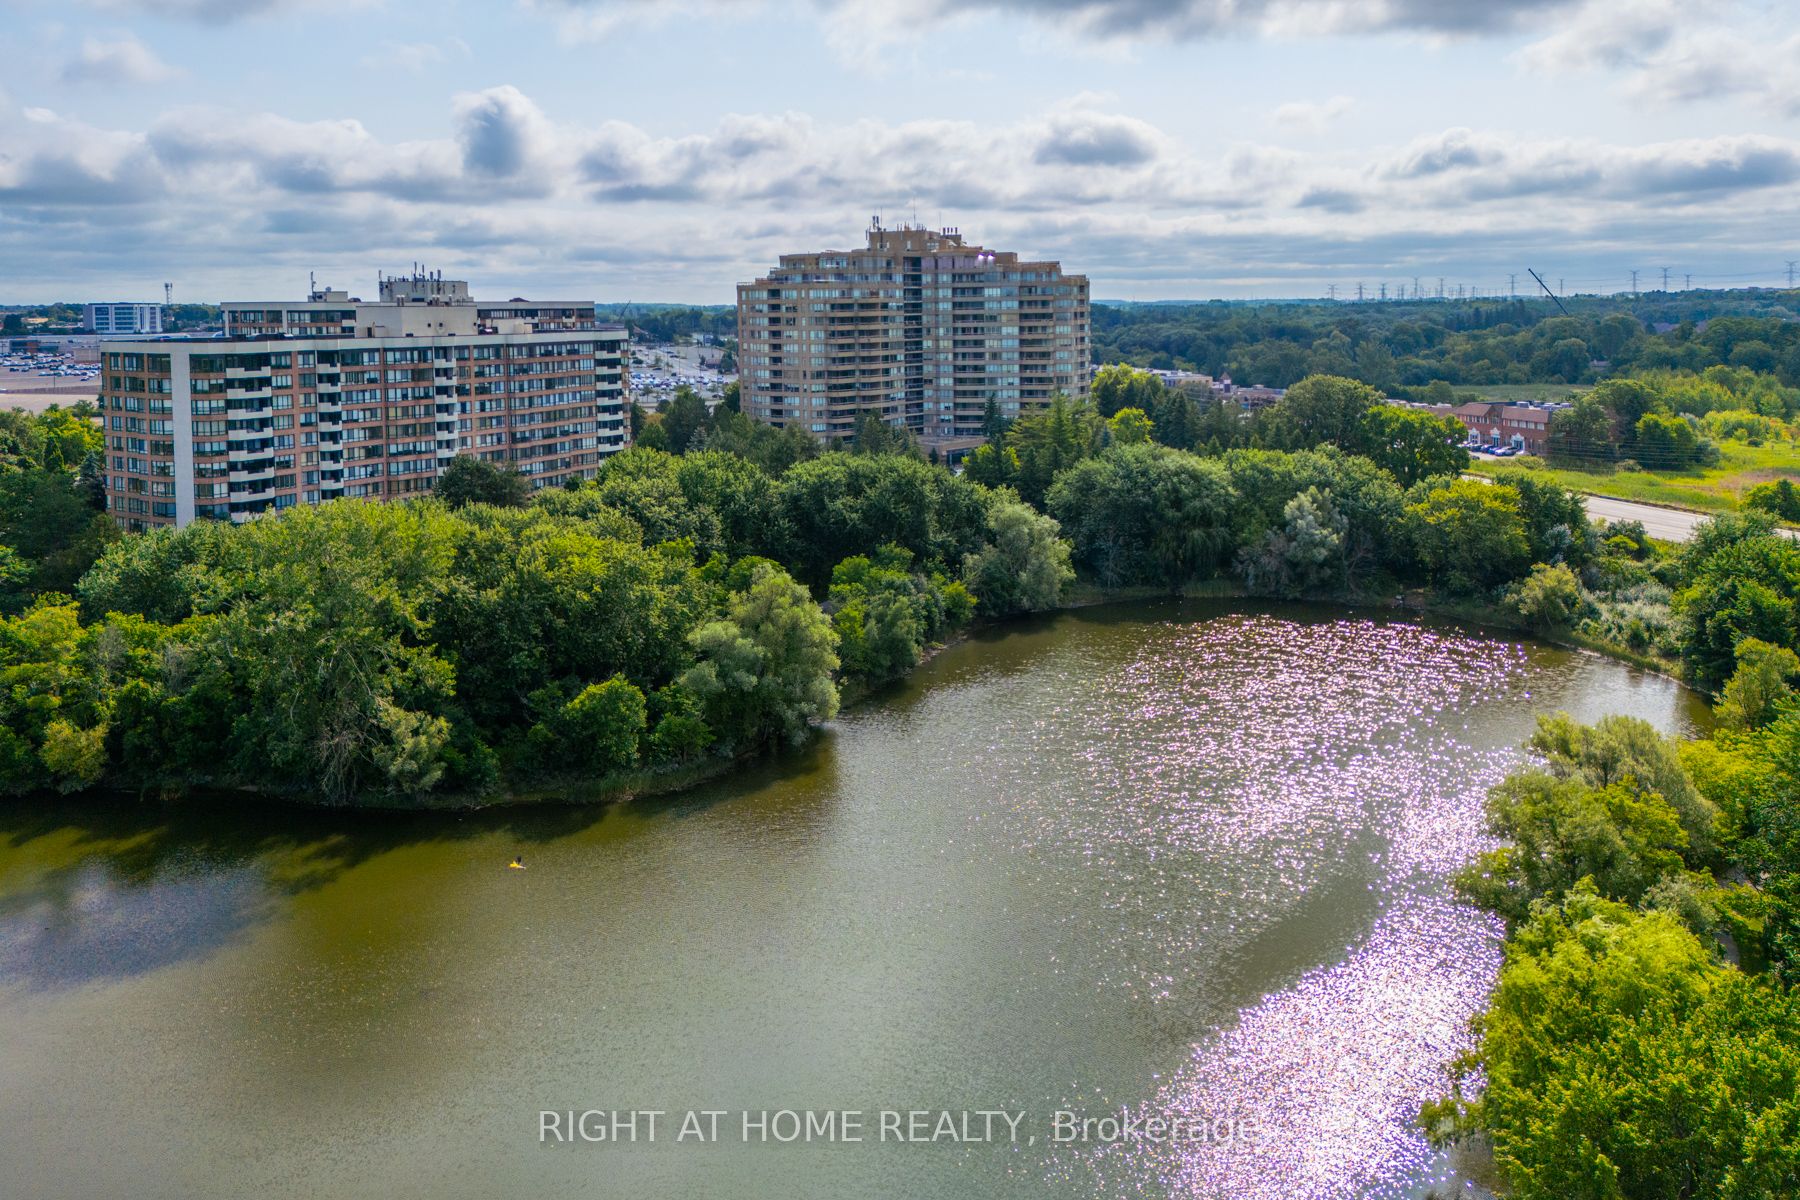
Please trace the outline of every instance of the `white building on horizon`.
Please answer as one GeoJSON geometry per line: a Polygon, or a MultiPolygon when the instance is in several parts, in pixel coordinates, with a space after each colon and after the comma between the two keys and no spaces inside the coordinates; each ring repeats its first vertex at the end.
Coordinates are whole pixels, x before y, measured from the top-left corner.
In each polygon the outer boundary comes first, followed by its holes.
{"type": "Polygon", "coordinates": [[[83,330],[99,334],[155,335],[163,332],[163,314],[161,305],[130,302],[101,302],[84,305],[83,330]]]}

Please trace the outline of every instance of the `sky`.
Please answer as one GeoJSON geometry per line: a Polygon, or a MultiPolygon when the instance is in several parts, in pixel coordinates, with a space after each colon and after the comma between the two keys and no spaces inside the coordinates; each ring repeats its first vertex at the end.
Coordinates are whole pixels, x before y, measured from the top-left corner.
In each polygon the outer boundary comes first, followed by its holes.
{"type": "Polygon", "coordinates": [[[1379,289],[1530,289],[1529,267],[1569,293],[1662,287],[1778,284],[1800,248],[1800,3],[1782,0],[882,0],[0,0],[0,303],[160,298],[168,280],[178,301],[298,298],[316,281],[371,295],[377,274],[423,265],[470,281],[477,296],[721,304],[785,253],[859,246],[871,219],[958,227],[967,239],[1088,274],[1096,298],[1151,300],[1379,294],[1379,289]]]}

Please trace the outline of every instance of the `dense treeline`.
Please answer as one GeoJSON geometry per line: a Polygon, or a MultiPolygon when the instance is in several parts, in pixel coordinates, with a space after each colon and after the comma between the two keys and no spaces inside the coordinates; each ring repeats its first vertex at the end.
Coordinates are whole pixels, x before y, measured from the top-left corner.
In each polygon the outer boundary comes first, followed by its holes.
{"type": "Polygon", "coordinates": [[[1800,305],[1793,292],[1712,293],[1650,298],[1583,298],[1567,301],[1572,316],[1564,316],[1547,300],[1489,300],[1447,303],[1231,305],[1096,305],[1092,321],[1096,361],[1229,375],[1239,382],[1285,387],[1313,373],[1350,376],[1393,394],[1437,381],[1469,386],[1550,382],[1581,383],[1612,375],[1663,369],[1697,372],[1719,365],[1777,374],[1785,386],[1800,386],[1800,305]]]}
{"type": "Polygon", "coordinates": [[[740,754],[800,733],[837,710],[839,680],[878,682],[915,666],[927,644],[981,610],[998,615],[1053,605],[1070,573],[1054,523],[1017,502],[908,457],[827,456],[774,477],[741,458],[712,450],[677,457],[642,449],[615,458],[597,483],[509,508],[475,499],[514,496],[507,473],[482,464],[457,469],[443,498],[403,504],[331,503],[237,526],[204,522],[115,542],[66,596],[50,591],[0,628],[0,788],[12,792],[104,786],[166,792],[203,787],[389,802],[445,793],[472,798],[740,754]]]}
{"type": "Polygon", "coordinates": [[[1525,1200],[1717,1197],[1769,1200],[1800,1194],[1800,961],[1800,712],[1791,687],[1800,665],[1793,652],[1748,643],[1719,709],[1721,730],[1706,740],[1671,742],[1641,720],[1613,716],[1584,728],[1563,715],[1542,718],[1530,744],[1544,762],[1510,777],[1487,798],[1488,825],[1506,844],[1482,856],[1457,880],[1460,892],[1507,921],[1506,957],[1491,1006],[1477,1022],[1478,1046],[1454,1066],[1452,1095],[1425,1108],[1421,1119],[1440,1141],[1479,1137],[1490,1143],[1509,1194],[1525,1200]]]}
{"type": "MultiPolygon", "coordinates": [[[[18,335],[80,332],[84,319],[85,307],[83,303],[64,302],[45,305],[10,307],[0,311],[0,334],[18,335]],[[28,319],[42,319],[42,323],[35,326],[28,324],[28,319]]],[[[166,331],[182,331],[221,327],[221,309],[215,304],[175,304],[163,306],[163,326],[166,331]]]]}
{"type": "Polygon", "coordinates": [[[679,338],[705,335],[719,340],[736,339],[736,310],[734,306],[691,306],[624,303],[595,305],[600,320],[624,323],[650,342],[671,343],[679,338]]]}
{"type": "Polygon", "coordinates": [[[1046,500],[1054,477],[1074,464],[1107,448],[1153,442],[1172,449],[1199,450],[1213,457],[1232,449],[1307,450],[1326,445],[1371,461],[1407,486],[1430,476],[1459,473],[1469,465],[1464,426],[1454,420],[1385,403],[1376,390],[1351,378],[1312,376],[1291,388],[1280,403],[1247,416],[1234,404],[1166,385],[1150,372],[1114,365],[1097,372],[1090,405],[1055,399],[1046,411],[1007,422],[992,420],[990,441],[971,455],[967,465],[969,476],[991,486],[1009,486],[1035,504],[1046,500]]]}
{"type": "Polygon", "coordinates": [[[1486,603],[1520,588],[1520,609],[1544,627],[1646,580],[1642,531],[1592,529],[1574,496],[1520,473],[1485,485],[1456,478],[1464,459],[1441,421],[1381,404],[1372,390],[1347,379],[1309,379],[1223,449],[1197,454],[1156,439],[1192,440],[1177,405],[1191,402],[1140,373],[1116,372],[1099,391],[1110,412],[1069,403],[1006,425],[961,476],[922,460],[908,438],[872,424],[840,452],[800,451],[788,434],[751,424],[729,406],[674,405],[651,426],[679,455],[643,447],[612,458],[595,482],[529,499],[520,478],[491,464],[459,459],[429,501],[381,507],[339,503],[240,526],[203,524],[116,541],[83,573],[44,576],[32,607],[0,629],[4,789],[114,787],[166,791],[205,786],[384,801],[544,790],[558,780],[681,765],[795,736],[836,709],[838,683],[871,684],[905,672],[936,639],[972,618],[1054,607],[1077,566],[1098,586],[1170,589],[1225,575],[1264,595],[1371,595],[1414,584],[1486,603]]]}
{"type": "Polygon", "coordinates": [[[1657,470],[1679,470],[1718,462],[1718,442],[1737,441],[1755,445],[1791,439],[1790,421],[1800,414],[1800,388],[1784,386],[1774,376],[1737,367],[1713,366],[1700,373],[1661,370],[1605,380],[1588,392],[1573,397],[1571,407],[1553,414],[1549,428],[1549,456],[1552,461],[1583,465],[1608,463],[1657,470]]]}
{"type": "MultiPolygon", "coordinates": [[[[1716,517],[1687,546],[1649,567],[1669,590],[1659,642],[1679,659],[1688,679],[1717,697],[1717,728],[1709,737],[1682,742],[1666,739],[1641,720],[1614,716],[1584,728],[1563,715],[1542,718],[1530,745],[1542,763],[1510,776],[1487,797],[1488,828],[1502,841],[1456,881],[1461,894],[1507,921],[1506,959],[1491,1008],[1478,1022],[1479,1046],[1455,1066],[1453,1093],[1422,1114],[1427,1127],[1442,1140],[1479,1137],[1491,1145],[1510,1194],[1531,1199],[1711,1196],[1766,1200],[1800,1194],[1800,1003],[1792,991],[1800,973],[1800,549],[1762,515],[1716,517]]],[[[1554,579],[1555,568],[1537,568],[1516,597],[1566,618],[1584,602],[1575,578],[1554,579]]]]}
{"type": "Polygon", "coordinates": [[[0,409],[0,614],[17,612],[37,593],[70,589],[107,545],[121,536],[117,526],[105,512],[103,438],[93,404],[83,401],[65,409],[55,404],[36,416],[16,409],[0,409]]]}

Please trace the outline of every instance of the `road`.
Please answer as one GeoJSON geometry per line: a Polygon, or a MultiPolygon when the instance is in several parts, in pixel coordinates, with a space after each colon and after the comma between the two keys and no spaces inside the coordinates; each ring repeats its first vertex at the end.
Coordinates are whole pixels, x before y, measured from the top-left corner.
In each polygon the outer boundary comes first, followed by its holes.
{"type": "MultiPolygon", "coordinates": [[[[1640,521],[1650,537],[1665,541],[1684,542],[1692,539],[1695,528],[1715,514],[1690,510],[1670,508],[1584,493],[1583,500],[1588,516],[1595,521],[1640,521]]],[[[1462,478],[1491,483],[1486,476],[1467,474],[1462,478]]],[[[1791,537],[1798,531],[1787,531],[1791,537]]]]}
{"type": "Polygon", "coordinates": [[[1683,542],[1691,539],[1695,528],[1713,514],[1663,507],[1592,495],[1583,495],[1588,516],[1595,521],[1641,521],[1650,537],[1662,540],[1683,542]]]}

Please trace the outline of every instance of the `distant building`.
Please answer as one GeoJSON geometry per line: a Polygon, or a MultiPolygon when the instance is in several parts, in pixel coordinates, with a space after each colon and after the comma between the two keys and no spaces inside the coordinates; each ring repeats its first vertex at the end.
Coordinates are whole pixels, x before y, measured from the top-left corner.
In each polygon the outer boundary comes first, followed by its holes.
{"type": "Polygon", "coordinates": [[[1085,276],[1066,275],[1055,261],[1021,261],[1018,255],[969,245],[955,229],[885,228],[875,223],[861,249],[780,256],[780,265],[767,276],[738,286],[739,378],[744,413],[776,426],[795,425],[822,439],[850,436],[864,412],[937,443],[982,436],[989,401],[1007,418],[1044,407],[1059,392],[1076,399],[1088,394],[1090,351],[1089,283],[1085,276]]]}
{"type": "Polygon", "coordinates": [[[448,461],[464,454],[512,466],[540,488],[596,475],[599,461],[629,444],[624,328],[597,322],[592,304],[514,300],[487,305],[470,299],[466,283],[419,275],[383,282],[381,301],[369,304],[332,290],[315,290],[307,301],[225,303],[226,336],[104,344],[100,402],[106,423],[108,509],[128,528],[186,524],[195,519],[243,520],[263,512],[338,498],[399,499],[428,492],[448,461]]]}
{"type": "Polygon", "coordinates": [[[1542,456],[1547,452],[1549,424],[1556,411],[1567,405],[1533,405],[1476,401],[1455,405],[1407,405],[1441,416],[1448,416],[1460,422],[1468,432],[1471,439],[1485,445],[1511,446],[1525,453],[1542,456]]]}
{"type": "Polygon", "coordinates": [[[84,331],[101,334],[157,335],[163,331],[162,310],[161,305],[127,302],[93,303],[84,305],[83,326],[84,331]]]}
{"type": "Polygon", "coordinates": [[[1210,390],[1215,399],[1236,403],[1244,411],[1253,411],[1272,406],[1284,397],[1286,389],[1272,388],[1260,385],[1236,386],[1228,374],[1211,383],[1210,390]]]}

